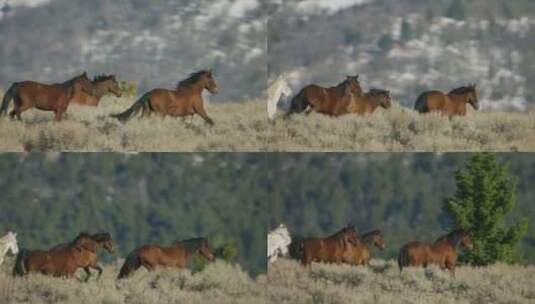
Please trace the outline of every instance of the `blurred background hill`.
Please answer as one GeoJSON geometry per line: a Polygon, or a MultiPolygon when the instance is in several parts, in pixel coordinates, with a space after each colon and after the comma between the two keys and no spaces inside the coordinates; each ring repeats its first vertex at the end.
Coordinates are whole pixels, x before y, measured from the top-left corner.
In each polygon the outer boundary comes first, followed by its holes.
{"type": "Polygon", "coordinates": [[[190,73],[201,69],[214,68],[216,79],[220,82],[221,92],[211,100],[222,101],[235,101],[254,97],[262,92],[266,82],[266,36],[265,15],[268,0],[201,0],[197,1],[181,0],[120,0],[114,1],[98,0],[92,1],[74,0],[0,0],[0,86],[5,90],[12,82],[30,79],[45,82],[60,82],[86,69],[92,75],[99,73],[116,73],[120,79],[136,82],[140,91],[156,87],[172,87],[190,73]]]}
{"type": "Polygon", "coordinates": [[[117,253],[113,256],[106,254],[102,256],[108,260],[125,257],[130,251],[144,244],[155,244],[168,245],[175,241],[206,235],[215,247],[226,245],[237,250],[237,260],[245,270],[252,274],[265,272],[266,232],[267,226],[265,181],[266,164],[262,155],[250,154],[123,154],[107,153],[85,154],[4,154],[0,156],[0,227],[2,236],[8,229],[18,233],[19,248],[41,249],[72,240],[80,231],[98,232],[109,231],[117,244],[117,253]]]}
{"type": "Polygon", "coordinates": [[[433,89],[448,91],[456,87],[473,83],[477,83],[483,108],[526,109],[535,101],[535,88],[532,84],[535,80],[535,52],[533,46],[535,42],[535,0],[440,0],[436,1],[418,0],[347,0],[329,1],[307,0],[296,1],[285,0],[272,16],[268,24],[268,57],[270,77],[289,71],[291,84],[296,90],[311,82],[327,86],[334,85],[341,81],[346,74],[360,74],[364,89],[375,87],[391,89],[395,99],[404,105],[412,107],[416,98],[422,91],[433,89]]]}

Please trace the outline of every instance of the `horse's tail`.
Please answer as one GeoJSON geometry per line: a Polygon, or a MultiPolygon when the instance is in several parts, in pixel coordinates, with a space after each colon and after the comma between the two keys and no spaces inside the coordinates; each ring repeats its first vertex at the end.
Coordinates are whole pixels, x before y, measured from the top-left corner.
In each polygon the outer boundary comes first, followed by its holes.
{"type": "Polygon", "coordinates": [[[419,112],[422,113],[428,112],[427,100],[426,95],[427,94],[423,93],[417,99],[414,106],[414,109],[419,112]]]}
{"type": "Polygon", "coordinates": [[[124,278],[128,276],[134,271],[138,269],[141,265],[141,260],[136,250],[127,256],[123,265],[120,270],[117,280],[123,279],[124,278]]]}
{"type": "Polygon", "coordinates": [[[289,109],[285,116],[287,117],[295,113],[300,113],[306,110],[307,106],[309,105],[305,95],[305,91],[303,88],[291,101],[290,107],[289,109]]]}
{"type": "Polygon", "coordinates": [[[403,267],[409,266],[408,251],[406,246],[403,246],[400,250],[397,257],[398,265],[400,272],[402,271],[403,267]]]}
{"type": "Polygon", "coordinates": [[[129,108],[123,112],[121,113],[109,115],[112,117],[116,118],[122,122],[126,122],[127,121],[138,113],[144,106],[148,105],[148,104],[150,100],[150,92],[146,93],[141,97],[129,108]]]}
{"type": "Polygon", "coordinates": [[[28,255],[29,251],[25,249],[21,249],[17,255],[13,269],[13,276],[22,276],[26,274],[27,274],[26,264],[25,260],[28,255]]]}
{"type": "Polygon", "coordinates": [[[3,97],[3,98],[0,110],[0,116],[3,116],[7,114],[8,107],[10,102],[14,97],[18,90],[19,84],[17,83],[13,83],[6,92],[3,97]]]}

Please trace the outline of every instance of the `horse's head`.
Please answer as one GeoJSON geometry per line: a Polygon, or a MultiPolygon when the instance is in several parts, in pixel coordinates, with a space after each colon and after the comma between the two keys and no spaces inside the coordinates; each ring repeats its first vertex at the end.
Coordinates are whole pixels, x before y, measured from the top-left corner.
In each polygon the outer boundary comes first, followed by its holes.
{"type": "Polygon", "coordinates": [[[391,100],[390,91],[379,89],[372,89],[371,88],[370,93],[375,100],[376,98],[377,103],[382,107],[385,109],[387,109],[391,107],[391,100]]]}
{"type": "Polygon", "coordinates": [[[93,83],[98,82],[99,82],[103,83],[104,87],[106,93],[111,93],[115,95],[117,97],[121,97],[122,95],[122,91],[118,82],[116,79],[115,75],[103,76],[105,75],[97,77],[93,80],[93,83]]]}
{"type": "Polygon", "coordinates": [[[17,255],[19,251],[19,250],[16,237],[16,233],[9,231],[7,235],[7,245],[12,254],[17,255]]]}
{"type": "Polygon", "coordinates": [[[474,109],[477,110],[479,109],[479,104],[476,87],[476,84],[471,84],[473,85],[468,86],[467,97],[467,102],[471,104],[474,109]]]}
{"type": "Polygon", "coordinates": [[[198,249],[198,253],[210,261],[213,261],[215,258],[214,250],[213,249],[209,243],[207,239],[203,239],[198,249]]]}
{"type": "Polygon", "coordinates": [[[466,231],[461,237],[460,242],[460,244],[464,249],[469,250],[473,250],[473,244],[469,235],[466,231]]]}
{"type": "Polygon", "coordinates": [[[114,253],[114,243],[112,238],[110,234],[106,232],[107,233],[101,233],[93,235],[93,239],[98,243],[106,250],[110,253],[114,253]]]}
{"type": "Polygon", "coordinates": [[[217,94],[219,90],[218,85],[213,76],[212,70],[211,69],[207,71],[206,71],[201,75],[201,79],[200,79],[204,84],[204,88],[208,90],[209,92],[213,94],[217,94]]]}
{"type": "Polygon", "coordinates": [[[91,251],[92,252],[96,252],[97,243],[93,239],[91,235],[85,232],[81,232],[75,239],[71,245],[73,248],[81,252],[85,250],[91,251]]]}
{"type": "Polygon", "coordinates": [[[361,88],[359,80],[358,81],[359,76],[358,74],[354,76],[347,76],[345,82],[346,86],[349,86],[349,91],[350,89],[351,93],[357,96],[361,96],[362,94],[362,88],[361,88]]]}

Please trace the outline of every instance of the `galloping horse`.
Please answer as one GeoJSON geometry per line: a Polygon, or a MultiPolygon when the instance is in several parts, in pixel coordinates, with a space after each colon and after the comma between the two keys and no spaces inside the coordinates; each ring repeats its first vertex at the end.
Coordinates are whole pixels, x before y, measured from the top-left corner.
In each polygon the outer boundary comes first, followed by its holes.
{"type": "Polygon", "coordinates": [[[349,87],[346,87],[344,96],[340,102],[336,104],[331,115],[338,116],[351,113],[359,115],[371,114],[379,107],[386,109],[391,108],[391,99],[390,92],[386,90],[372,88],[369,92],[365,93],[360,96],[355,96],[351,91],[349,87]]]}
{"type": "Polygon", "coordinates": [[[6,255],[9,250],[13,255],[17,255],[19,251],[18,245],[17,244],[16,233],[9,231],[6,235],[1,238],[0,239],[0,265],[3,263],[5,255],[6,255]]]}
{"type": "Polygon", "coordinates": [[[214,252],[211,246],[206,238],[196,238],[178,242],[169,247],[163,247],[155,245],[146,245],[136,249],[128,255],[121,269],[117,279],[122,279],[128,276],[134,271],[143,266],[150,271],[154,270],[156,266],[163,266],[181,268],[185,268],[188,261],[194,254],[199,254],[207,259],[211,261],[215,259],[214,252]]]}
{"type": "Polygon", "coordinates": [[[288,246],[291,244],[292,240],[290,236],[289,232],[285,225],[280,224],[278,228],[268,233],[267,250],[267,255],[269,263],[275,262],[280,255],[284,256],[284,255],[288,254],[288,246]]]}
{"type": "Polygon", "coordinates": [[[329,237],[323,238],[318,238],[316,237],[303,239],[301,244],[302,252],[301,261],[304,266],[310,266],[312,262],[322,262],[339,263],[343,262],[343,257],[344,253],[351,244],[358,244],[359,238],[355,230],[353,225],[349,225],[329,237]]]}
{"type": "Polygon", "coordinates": [[[335,87],[326,88],[313,84],[306,86],[292,99],[290,108],[286,115],[287,116],[307,110],[307,114],[313,111],[330,115],[333,115],[336,106],[346,95],[346,87],[354,96],[362,96],[362,91],[358,79],[358,75],[354,76],[347,76],[346,79],[335,87]],[[309,111],[306,109],[310,107],[309,111]]]}
{"type": "Polygon", "coordinates": [[[381,230],[375,230],[362,234],[360,238],[362,240],[357,244],[351,244],[348,248],[344,254],[344,262],[354,265],[369,265],[369,261],[371,257],[371,247],[375,246],[383,251],[385,247],[385,243],[381,230]]]}
{"type": "MultiPolygon", "coordinates": [[[[82,251],[79,261],[78,268],[83,268],[86,274],[86,282],[90,279],[91,275],[90,269],[94,269],[98,271],[98,275],[97,280],[101,277],[103,271],[103,267],[98,263],[98,250],[102,248],[106,249],[110,253],[114,253],[114,243],[112,238],[109,233],[99,233],[89,236],[94,242],[88,242],[83,246],[81,247],[82,251]]],[[[54,251],[66,248],[70,244],[61,244],[56,246],[48,251],[54,251]]]]}
{"type": "Polygon", "coordinates": [[[272,121],[275,117],[276,113],[278,104],[282,97],[287,97],[292,95],[292,91],[287,81],[286,80],[284,75],[279,75],[268,88],[266,91],[267,93],[267,108],[268,118],[272,121]]]}
{"type": "Polygon", "coordinates": [[[432,244],[428,244],[415,241],[405,244],[400,250],[398,257],[398,264],[400,271],[407,266],[423,266],[425,267],[430,264],[436,264],[442,269],[449,269],[454,277],[455,273],[455,269],[457,258],[457,246],[459,242],[464,249],[471,250],[473,246],[467,231],[460,229],[459,230],[455,230],[439,238],[432,244]]]}
{"type": "Polygon", "coordinates": [[[77,104],[97,107],[102,97],[107,94],[110,93],[114,94],[117,97],[121,97],[122,94],[121,89],[114,75],[101,75],[96,77],[91,81],[92,87],[92,94],[89,94],[83,91],[76,91],[71,101],[71,102],[77,104]]]}
{"type": "Polygon", "coordinates": [[[53,111],[55,115],[55,120],[58,121],[62,120],[63,115],[67,109],[70,102],[75,93],[82,90],[89,94],[92,94],[92,89],[91,82],[88,78],[86,72],[60,84],[44,84],[32,81],[17,82],[12,84],[4,95],[0,111],[0,115],[6,115],[10,102],[13,98],[14,102],[14,108],[10,113],[11,118],[17,117],[18,120],[21,120],[21,113],[31,108],[35,108],[46,111],[53,111]]]}
{"type": "Polygon", "coordinates": [[[158,88],[147,92],[128,109],[122,113],[111,115],[121,121],[125,122],[142,110],[142,117],[149,116],[153,111],[163,116],[167,116],[180,117],[197,114],[203,118],[208,124],[213,125],[213,121],[207,114],[204,108],[204,102],[202,97],[202,93],[205,89],[213,94],[217,94],[218,90],[218,86],[212,75],[212,70],[203,70],[192,74],[186,79],[178,83],[176,90],[169,90],[158,88]]]}
{"type": "Polygon", "coordinates": [[[83,250],[92,250],[94,242],[89,234],[85,233],[81,233],[70,243],[62,246],[58,248],[46,251],[44,250],[21,250],[17,256],[13,272],[14,275],[19,276],[26,275],[30,273],[38,273],[60,277],[66,277],[71,278],[79,267],[84,267],[85,264],[83,250]]]}
{"type": "Polygon", "coordinates": [[[422,93],[417,100],[414,107],[419,113],[439,112],[450,117],[457,115],[461,116],[465,116],[467,111],[466,106],[467,103],[471,104],[475,110],[479,110],[479,103],[475,84],[464,87],[456,88],[447,94],[447,95],[439,91],[430,91],[422,93]]]}

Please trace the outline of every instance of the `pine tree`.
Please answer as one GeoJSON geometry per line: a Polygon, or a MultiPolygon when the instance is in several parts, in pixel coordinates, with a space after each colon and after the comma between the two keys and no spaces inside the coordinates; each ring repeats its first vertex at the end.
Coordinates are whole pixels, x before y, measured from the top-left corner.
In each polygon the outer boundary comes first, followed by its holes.
{"type": "Polygon", "coordinates": [[[500,261],[508,263],[516,262],[515,247],[528,230],[527,220],[522,220],[508,227],[505,222],[506,216],[514,207],[516,203],[516,178],[509,176],[508,167],[498,162],[494,154],[477,154],[470,159],[464,170],[460,170],[455,173],[456,189],[454,197],[446,200],[445,209],[457,227],[469,230],[474,244],[474,250],[462,254],[461,260],[477,265],[485,265],[500,261]]]}
{"type": "Polygon", "coordinates": [[[447,10],[446,15],[447,17],[458,20],[465,20],[466,18],[466,9],[463,0],[453,0],[451,4],[447,10]]]}
{"type": "Polygon", "coordinates": [[[379,40],[378,42],[378,46],[382,51],[386,53],[390,51],[392,49],[394,42],[392,38],[389,34],[384,34],[379,40]]]}
{"type": "Polygon", "coordinates": [[[412,29],[410,23],[406,20],[405,19],[402,21],[401,28],[401,37],[402,41],[408,41],[412,39],[413,35],[412,29]]]}

